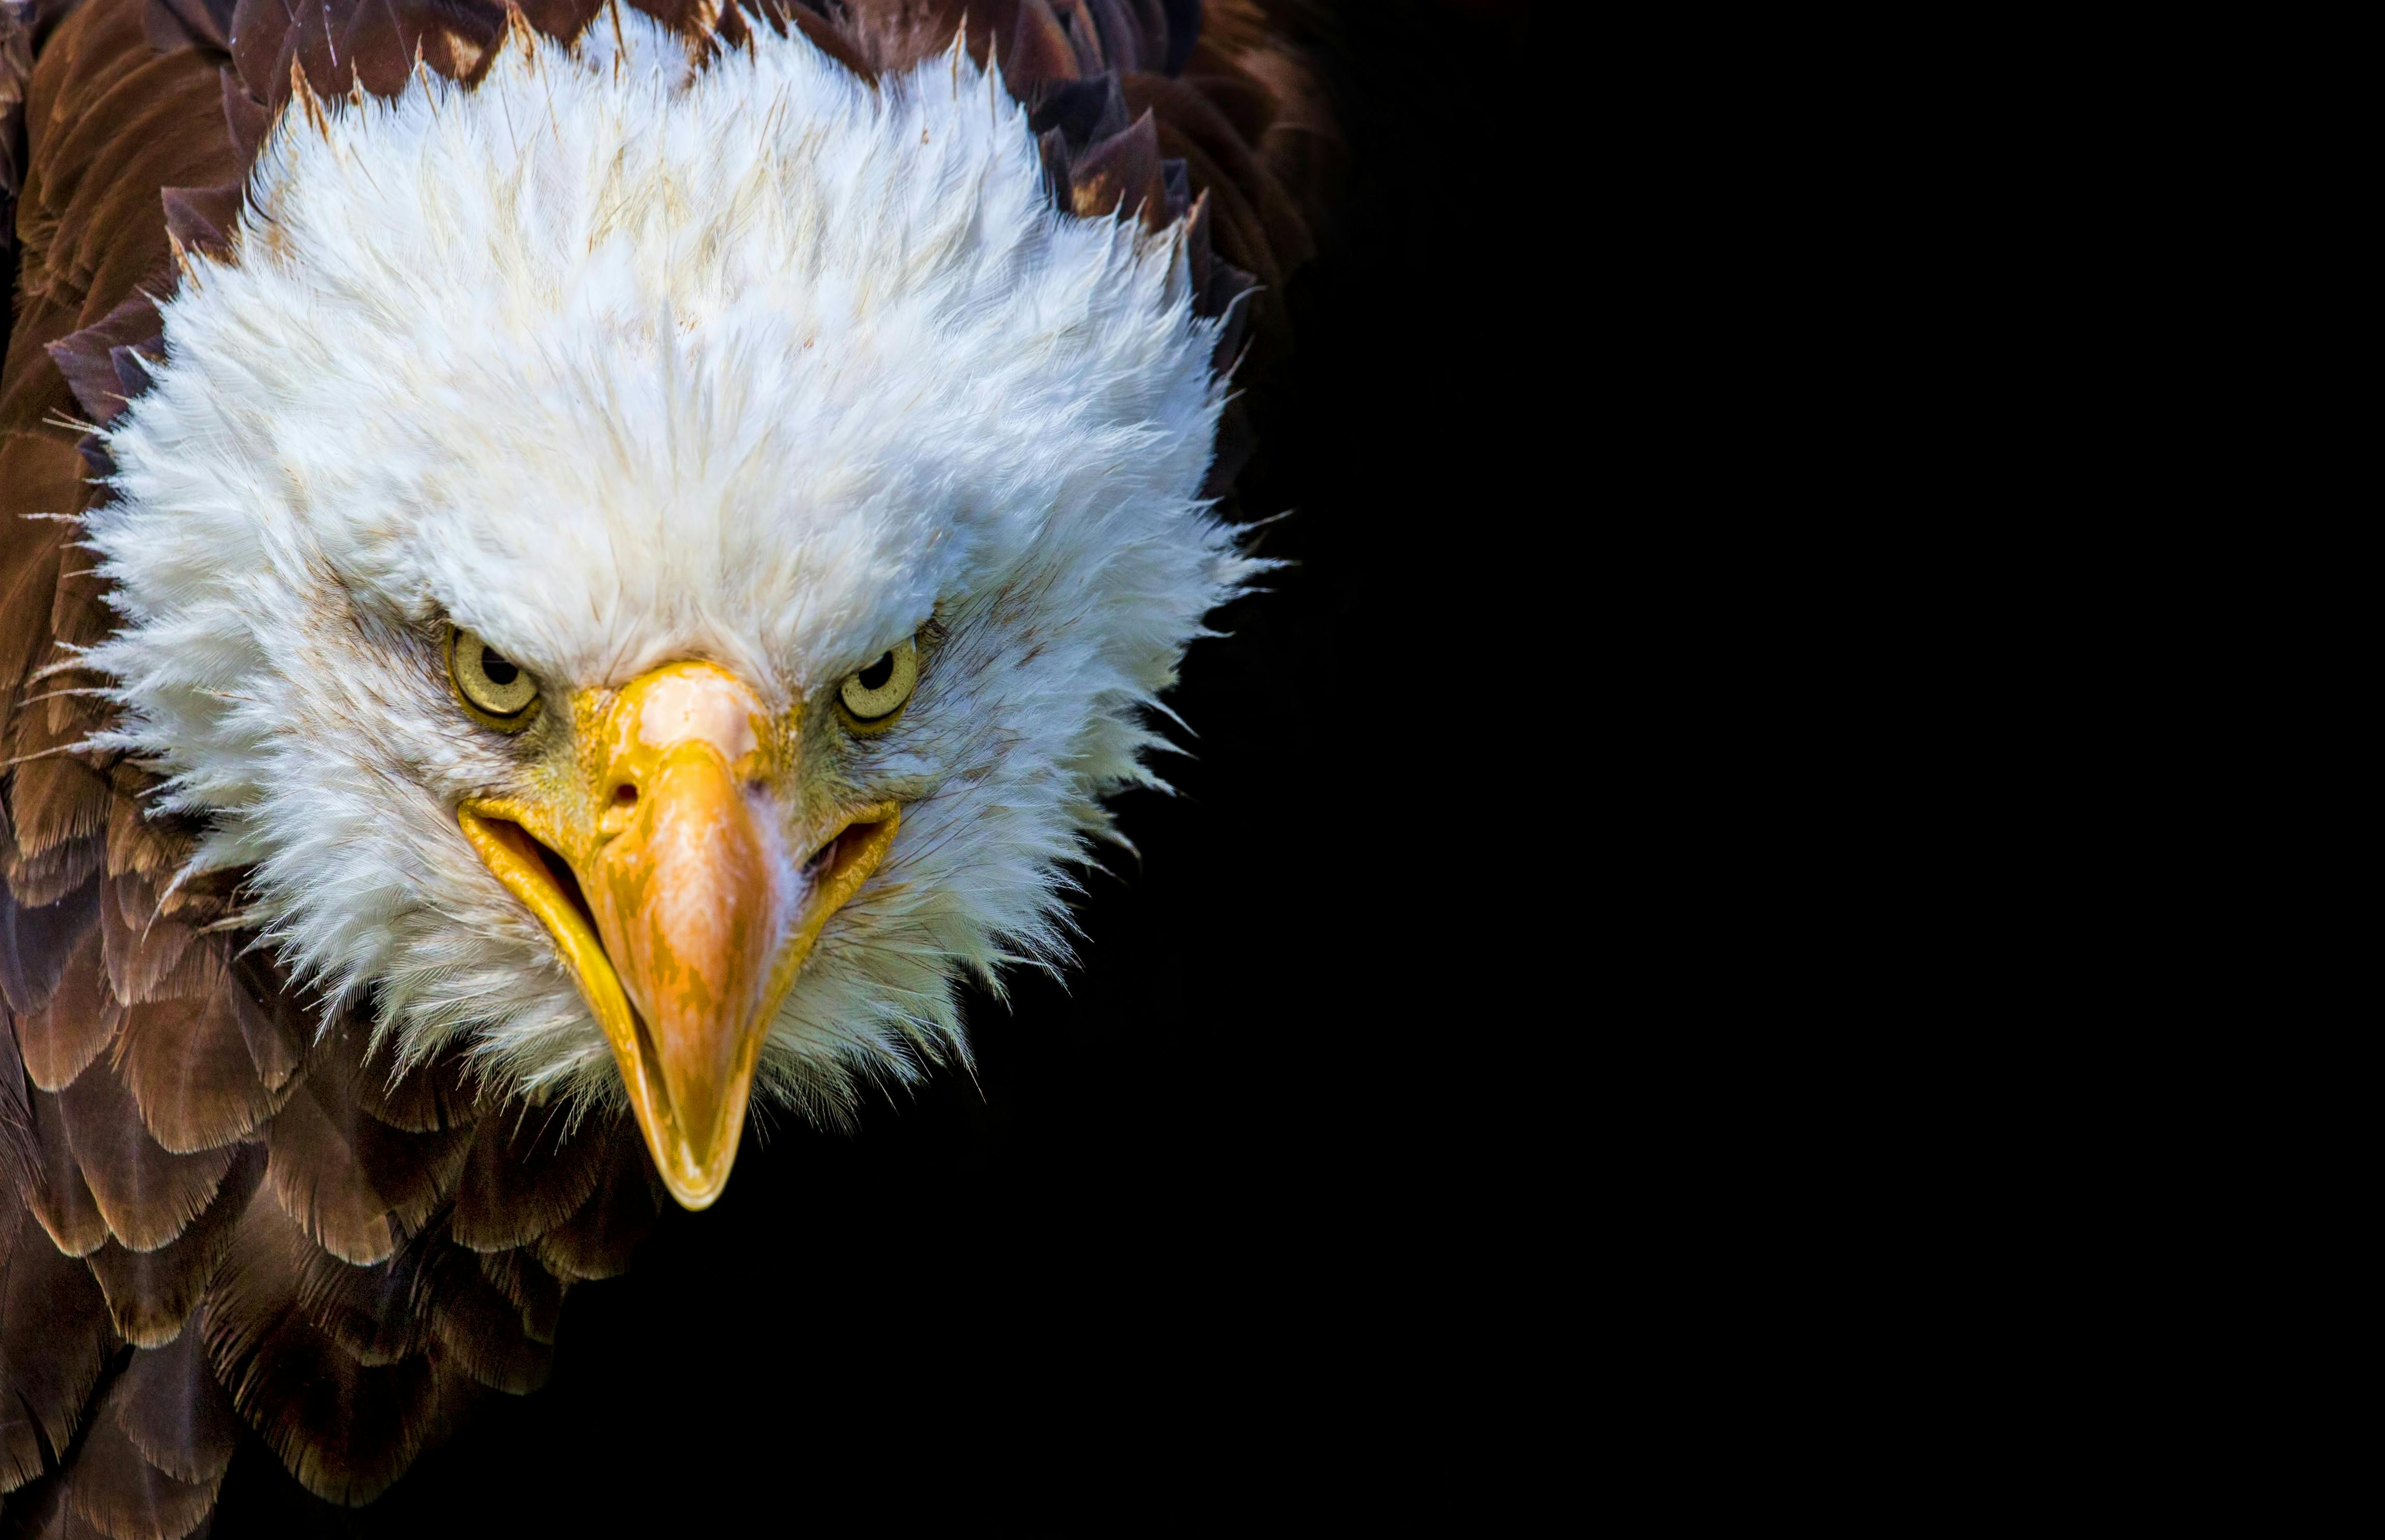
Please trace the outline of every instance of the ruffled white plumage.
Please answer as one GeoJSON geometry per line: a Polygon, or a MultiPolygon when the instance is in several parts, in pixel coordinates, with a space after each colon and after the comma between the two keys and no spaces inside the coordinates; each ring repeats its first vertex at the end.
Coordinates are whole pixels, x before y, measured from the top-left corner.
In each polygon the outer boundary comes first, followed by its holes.
{"type": "Polygon", "coordinates": [[[126,624],[87,660],[115,677],[123,725],[103,740],[166,769],[168,804],[212,818],[199,863],[253,868],[253,912],[304,973],[343,1000],[368,989],[408,1061],[464,1034],[489,1072],[533,1094],[618,1099],[610,1052],[543,933],[470,853],[452,810],[521,770],[451,708],[422,638],[443,613],[561,686],[615,685],[675,656],[713,657],[783,705],[810,700],[934,615],[945,638],[899,731],[840,759],[835,773],[909,803],[890,859],[830,927],[773,1029],[762,1092],[832,1117],[855,1083],[963,1051],[951,980],[1017,956],[1057,956],[1062,867],[1155,740],[1140,723],[1205,616],[1254,571],[1200,499],[1221,394],[1173,242],[1053,211],[1023,111],[959,52],[873,88],[793,36],[770,33],[703,67],[638,12],[568,48],[518,33],[476,90],[426,75],[398,97],[286,114],[256,169],[237,261],[195,258],[164,314],[167,358],[108,437],[118,498],[88,520],[126,624]]]}

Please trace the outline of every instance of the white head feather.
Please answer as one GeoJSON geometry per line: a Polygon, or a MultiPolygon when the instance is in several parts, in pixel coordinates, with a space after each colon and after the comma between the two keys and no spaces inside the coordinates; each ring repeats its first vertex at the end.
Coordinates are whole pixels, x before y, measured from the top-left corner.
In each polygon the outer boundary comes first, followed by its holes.
{"type": "Polygon", "coordinates": [[[124,626],[86,660],[114,677],[122,724],[96,742],[144,755],[169,774],[162,805],[210,816],[194,867],[251,866],[254,914],[303,973],[342,1001],[368,996],[409,1062],[462,1036],[486,1071],[522,1092],[619,1102],[611,1053],[544,932],[470,851],[453,810],[517,772],[502,749],[456,713],[422,635],[443,614],[553,683],[609,687],[679,656],[718,660],[780,705],[812,700],[935,615],[946,637],[898,728],[853,751],[838,773],[908,804],[889,858],[830,925],[771,1029],[762,1091],[833,1117],[855,1084],[965,1051],[952,998],[956,975],[1060,951],[1061,870],[1156,739],[1140,726],[1205,615],[1255,571],[1200,498],[1222,395],[1208,363],[1216,327],[1192,316],[1181,242],[1054,211],[1024,111],[960,52],[872,87],[794,36],[768,31],[703,67],[640,12],[570,46],[519,39],[472,90],[423,73],[398,97],[284,114],[256,166],[237,262],[195,258],[163,312],[166,360],[107,436],[117,499],[87,519],[124,626]]]}

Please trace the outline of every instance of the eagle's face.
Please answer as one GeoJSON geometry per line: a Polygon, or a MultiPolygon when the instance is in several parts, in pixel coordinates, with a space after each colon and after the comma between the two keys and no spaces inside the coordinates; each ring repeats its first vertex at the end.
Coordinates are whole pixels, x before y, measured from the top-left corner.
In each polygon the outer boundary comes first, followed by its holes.
{"type": "Polygon", "coordinates": [[[197,864],[249,867],[251,915],[339,1008],[368,1001],[406,1065],[456,1043],[508,1089],[631,1107],[670,1190],[701,1208],[725,1183],[753,1090],[833,1117],[855,1086],[964,1051],[950,994],[956,974],[1061,952],[1060,866],[1103,822],[1099,795],[1145,775],[1140,721],[1207,613],[1252,571],[1199,498],[1220,398],[1176,242],[1052,211],[1023,112],[961,55],[873,88],[792,36],[699,65],[637,12],[570,49],[518,40],[474,91],[426,77],[393,101],[293,105],[259,163],[235,259],[190,258],[153,385],[109,431],[117,499],[88,519],[125,627],[86,659],[114,677],[123,722],[106,739],[168,772],[165,804],[208,820],[197,864]]]}

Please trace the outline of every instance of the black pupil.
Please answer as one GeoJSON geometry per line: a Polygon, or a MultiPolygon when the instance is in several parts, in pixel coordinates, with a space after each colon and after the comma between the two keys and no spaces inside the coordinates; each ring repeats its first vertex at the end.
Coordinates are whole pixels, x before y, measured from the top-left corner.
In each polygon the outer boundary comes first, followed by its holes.
{"type": "Polygon", "coordinates": [[[492,683],[500,687],[508,685],[515,681],[519,672],[518,667],[489,648],[483,647],[481,662],[482,674],[492,683]]]}
{"type": "Polygon", "coordinates": [[[894,666],[894,661],[891,651],[859,673],[856,677],[863,689],[873,692],[884,687],[890,679],[894,666]]]}

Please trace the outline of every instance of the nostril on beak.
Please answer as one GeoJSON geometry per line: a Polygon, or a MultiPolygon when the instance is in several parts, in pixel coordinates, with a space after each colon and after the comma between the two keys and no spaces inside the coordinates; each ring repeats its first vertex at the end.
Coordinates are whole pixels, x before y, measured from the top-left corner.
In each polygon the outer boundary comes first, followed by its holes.
{"type": "Polygon", "coordinates": [[[639,798],[638,790],[634,785],[625,782],[617,786],[612,793],[611,801],[612,806],[618,809],[626,809],[635,805],[639,798]]]}

